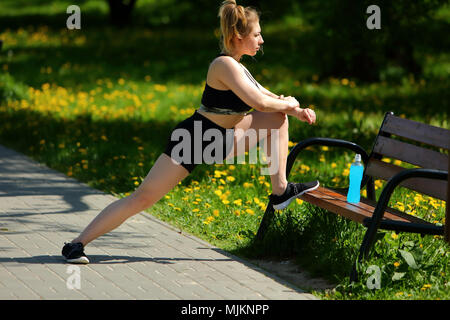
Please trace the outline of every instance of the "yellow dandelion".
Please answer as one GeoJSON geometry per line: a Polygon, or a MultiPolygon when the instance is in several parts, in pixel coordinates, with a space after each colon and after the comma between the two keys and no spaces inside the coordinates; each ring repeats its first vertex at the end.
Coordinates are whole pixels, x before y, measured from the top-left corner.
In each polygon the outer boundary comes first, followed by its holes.
{"type": "Polygon", "coordinates": [[[238,216],[239,218],[240,214],[240,210],[235,210],[234,213],[234,215],[238,216]]]}
{"type": "Polygon", "coordinates": [[[424,284],[422,288],[420,289],[423,291],[427,289],[429,289],[433,286],[430,284],[424,284]]]}
{"type": "Polygon", "coordinates": [[[391,234],[391,238],[395,240],[398,239],[398,235],[394,232],[391,234]]]}
{"type": "Polygon", "coordinates": [[[301,164],[300,167],[301,170],[308,171],[310,170],[310,167],[307,165],[301,164]]]}
{"type": "Polygon", "coordinates": [[[403,203],[399,202],[398,201],[394,207],[395,208],[399,209],[400,211],[404,211],[405,209],[405,207],[403,203]]]}
{"type": "Polygon", "coordinates": [[[213,209],[213,215],[217,217],[219,216],[219,210],[215,209],[214,211],[213,209]]]}
{"type": "Polygon", "coordinates": [[[235,181],[235,178],[231,176],[227,176],[226,180],[231,182],[235,181]]]}
{"type": "Polygon", "coordinates": [[[245,210],[245,212],[251,215],[255,214],[253,213],[255,212],[251,209],[249,208],[245,210]]]}
{"type": "Polygon", "coordinates": [[[395,268],[399,267],[400,263],[398,262],[394,262],[394,266],[395,268]]]}
{"type": "Polygon", "coordinates": [[[238,200],[233,201],[233,204],[241,206],[242,204],[242,199],[238,199],[238,200]]]}

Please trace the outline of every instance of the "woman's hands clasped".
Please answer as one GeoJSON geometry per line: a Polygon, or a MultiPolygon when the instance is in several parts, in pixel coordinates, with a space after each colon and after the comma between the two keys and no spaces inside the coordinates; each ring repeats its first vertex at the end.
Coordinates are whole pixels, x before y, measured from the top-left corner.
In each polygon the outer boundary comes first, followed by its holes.
{"type": "Polygon", "coordinates": [[[286,97],[280,94],[279,99],[281,99],[290,102],[291,105],[296,107],[292,111],[287,114],[295,117],[301,121],[308,122],[306,123],[311,124],[315,123],[316,119],[316,115],[313,109],[307,108],[304,109],[300,108],[299,103],[295,98],[290,96],[286,97]]]}

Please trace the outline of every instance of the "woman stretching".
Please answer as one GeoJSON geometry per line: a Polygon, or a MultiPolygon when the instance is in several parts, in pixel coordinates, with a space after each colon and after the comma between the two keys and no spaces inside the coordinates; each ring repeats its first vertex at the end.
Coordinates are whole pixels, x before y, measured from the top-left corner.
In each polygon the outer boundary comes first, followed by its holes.
{"type": "Polygon", "coordinates": [[[68,263],[90,263],[83,250],[86,245],[100,236],[115,229],[132,216],[150,207],[158,201],[181,181],[189,175],[198,163],[199,156],[206,154],[206,143],[194,133],[200,128],[204,131],[210,129],[216,133],[214,143],[221,143],[222,150],[215,153],[223,160],[233,159],[256,146],[254,142],[246,142],[246,132],[256,132],[258,141],[266,139],[264,150],[268,158],[277,160],[277,170],[270,174],[272,189],[270,198],[275,209],[283,209],[289,205],[291,201],[304,193],[316,189],[320,182],[296,183],[288,182],[286,178],[286,165],[288,150],[288,115],[310,124],[316,122],[316,116],[313,110],[300,108],[299,103],[294,97],[273,94],[260,85],[240,62],[244,55],[255,56],[263,43],[259,21],[259,15],[254,8],[238,6],[234,0],[223,1],[219,11],[221,34],[221,53],[210,63],[200,107],[192,116],[179,123],[175,128],[165,150],[159,157],[139,187],[130,195],[112,203],[102,210],[77,238],[64,245],[62,253],[68,263]],[[175,140],[176,134],[187,134],[197,140],[190,139],[190,148],[182,150],[183,156],[179,156],[180,143],[175,140]],[[225,139],[232,132],[231,140],[225,139]],[[272,139],[274,131],[278,139],[272,139]],[[246,146],[238,149],[238,145],[246,146]]]}

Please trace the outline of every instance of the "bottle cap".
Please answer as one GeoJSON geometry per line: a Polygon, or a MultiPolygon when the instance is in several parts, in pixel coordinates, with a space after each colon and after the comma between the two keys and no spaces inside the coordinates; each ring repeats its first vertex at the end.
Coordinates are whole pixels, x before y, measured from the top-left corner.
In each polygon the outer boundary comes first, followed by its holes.
{"type": "Polygon", "coordinates": [[[356,154],[355,157],[355,162],[361,162],[361,154],[356,154]]]}

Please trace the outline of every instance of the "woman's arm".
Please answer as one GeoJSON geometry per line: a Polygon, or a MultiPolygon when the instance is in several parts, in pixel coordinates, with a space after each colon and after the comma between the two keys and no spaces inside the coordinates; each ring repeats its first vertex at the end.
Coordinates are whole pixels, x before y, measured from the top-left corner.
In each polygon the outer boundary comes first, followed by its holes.
{"type": "MultiPolygon", "coordinates": [[[[253,79],[257,84],[260,89],[260,91],[266,95],[276,99],[283,99],[284,97],[283,95],[279,96],[271,92],[260,84],[257,80],[253,78],[253,79]]],[[[250,74],[250,73],[246,67],[241,64],[244,69],[250,74]]]]}
{"type": "Polygon", "coordinates": [[[217,59],[209,66],[214,67],[217,75],[220,75],[219,80],[227,87],[231,90],[243,101],[248,105],[261,112],[282,112],[288,115],[295,117],[300,120],[311,124],[315,122],[315,114],[313,110],[300,108],[299,102],[293,97],[288,97],[278,96],[272,93],[268,90],[260,90],[249,81],[245,80],[246,75],[242,74],[242,69],[233,58],[224,56],[217,59]]]}
{"type": "Polygon", "coordinates": [[[214,61],[210,66],[210,68],[214,68],[214,73],[217,77],[219,81],[223,83],[228,88],[234,92],[238,97],[248,105],[261,112],[283,112],[287,114],[297,114],[299,110],[299,103],[293,98],[289,100],[281,99],[275,94],[267,94],[266,91],[270,93],[266,88],[264,92],[251,83],[253,82],[246,80],[247,77],[240,66],[233,58],[224,56],[214,60],[214,61]]]}
{"type": "Polygon", "coordinates": [[[260,88],[261,92],[268,96],[272,97],[276,99],[279,99],[283,96],[279,96],[271,92],[262,86],[258,83],[258,85],[260,88]]]}
{"type": "MultiPolygon", "coordinates": [[[[297,118],[302,121],[308,122],[310,124],[314,123],[316,121],[316,117],[315,112],[311,109],[307,108],[303,109],[302,108],[298,108],[293,111],[289,111],[285,114],[291,115],[297,118]]],[[[266,95],[276,99],[280,99],[282,100],[289,101],[293,99],[295,100],[295,98],[289,96],[285,98],[283,94],[279,96],[271,92],[262,86],[255,80],[257,83],[260,89],[260,91],[266,95]]]]}

